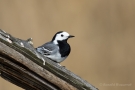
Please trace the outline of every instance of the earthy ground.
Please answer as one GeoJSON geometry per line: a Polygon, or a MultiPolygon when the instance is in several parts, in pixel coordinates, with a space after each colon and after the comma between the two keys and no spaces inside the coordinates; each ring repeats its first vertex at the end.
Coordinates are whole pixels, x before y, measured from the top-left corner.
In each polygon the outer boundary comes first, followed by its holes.
{"type": "MultiPolygon", "coordinates": [[[[135,70],[134,72],[135,64],[135,0],[0,0],[0,28],[4,30],[14,36],[22,39],[26,39],[32,37],[34,41],[34,46],[36,47],[50,40],[55,33],[62,30],[69,32],[71,34],[76,36],[76,37],[67,41],[71,44],[72,50],[70,55],[64,62],[60,63],[73,72],[89,82],[101,90],[133,90],[135,87],[135,70]]],[[[22,89],[0,78],[0,90],[22,90],[22,89]]]]}

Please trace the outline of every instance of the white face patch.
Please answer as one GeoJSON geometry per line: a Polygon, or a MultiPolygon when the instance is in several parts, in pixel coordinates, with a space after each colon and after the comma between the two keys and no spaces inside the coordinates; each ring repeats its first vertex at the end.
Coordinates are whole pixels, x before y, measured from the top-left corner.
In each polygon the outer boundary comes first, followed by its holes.
{"type": "Polygon", "coordinates": [[[64,32],[57,34],[55,38],[54,42],[56,45],[58,40],[61,41],[67,39],[68,39],[69,35],[67,32],[64,32]]]}

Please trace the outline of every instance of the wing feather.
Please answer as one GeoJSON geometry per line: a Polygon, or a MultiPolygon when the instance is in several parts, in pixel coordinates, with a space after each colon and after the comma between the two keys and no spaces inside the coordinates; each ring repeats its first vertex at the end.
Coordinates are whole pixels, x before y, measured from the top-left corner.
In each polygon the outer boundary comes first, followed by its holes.
{"type": "Polygon", "coordinates": [[[47,42],[49,43],[46,43],[43,45],[35,49],[37,50],[37,51],[43,55],[51,55],[57,52],[58,50],[58,46],[54,44],[51,43],[51,42],[47,42]]]}

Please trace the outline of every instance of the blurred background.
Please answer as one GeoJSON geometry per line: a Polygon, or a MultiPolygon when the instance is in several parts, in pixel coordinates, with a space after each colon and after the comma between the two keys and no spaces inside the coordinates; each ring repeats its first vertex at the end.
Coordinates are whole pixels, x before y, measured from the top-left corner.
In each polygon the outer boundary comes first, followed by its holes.
{"type": "MultiPolygon", "coordinates": [[[[63,62],[61,64],[71,71],[83,78],[93,85],[101,90],[133,90],[135,87],[135,71],[133,70],[135,67],[135,0],[0,0],[0,28],[4,30],[14,36],[21,39],[27,39],[32,37],[34,41],[34,47],[37,47],[48,41],[50,41],[55,33],[62,30],[76,36],[68,41],[72,48],[72,50],[68,58],[63,62]]],[[[0,90],[24,90],[19,87],[8,82],[0,77],[0,90]]]]}

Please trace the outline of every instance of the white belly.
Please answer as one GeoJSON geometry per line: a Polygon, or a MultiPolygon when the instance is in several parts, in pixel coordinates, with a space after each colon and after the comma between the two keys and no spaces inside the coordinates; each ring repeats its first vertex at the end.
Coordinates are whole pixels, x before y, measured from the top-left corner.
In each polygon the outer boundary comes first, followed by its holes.
{"type": "Polygon", "coordinates": [[[54,61],[59,63],[65,60],[67,58],[65,57],[60,57],[62,56],[58,53],[55,54],[46,56],[44,57],[47,57],[54,61]]]}

